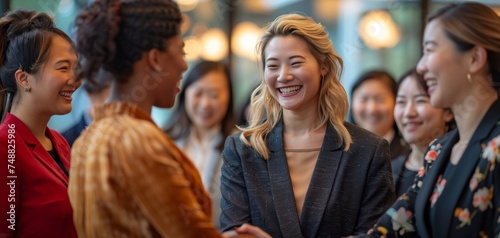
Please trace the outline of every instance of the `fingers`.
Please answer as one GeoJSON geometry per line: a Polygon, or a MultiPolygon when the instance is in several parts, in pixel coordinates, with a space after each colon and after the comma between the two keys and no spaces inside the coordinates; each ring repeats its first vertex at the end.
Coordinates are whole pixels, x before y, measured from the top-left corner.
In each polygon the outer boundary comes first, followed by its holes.
{"type": "Polygon", "coordinates": [[[258,227],[246,223],[241,226],[235,229],[239,233],[247,233],[256,236],[260,238],[272,238],[270,235],[258,227]]]}

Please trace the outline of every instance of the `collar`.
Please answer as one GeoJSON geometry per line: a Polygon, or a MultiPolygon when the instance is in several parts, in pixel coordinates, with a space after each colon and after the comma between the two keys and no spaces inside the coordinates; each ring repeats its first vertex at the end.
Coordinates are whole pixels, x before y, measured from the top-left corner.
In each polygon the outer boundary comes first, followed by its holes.
{"type": "Polygon", "coordinates": [[[149,121],[155,124],[150,115],[144,110],[140,108],[135,104],[126,102],[111,102],[113,103],[108,103],[101,105],[93,107],[90,112],[93,119],[96,121],[107,117],[119,115],[127,115],[137,119],[149,121]]]}

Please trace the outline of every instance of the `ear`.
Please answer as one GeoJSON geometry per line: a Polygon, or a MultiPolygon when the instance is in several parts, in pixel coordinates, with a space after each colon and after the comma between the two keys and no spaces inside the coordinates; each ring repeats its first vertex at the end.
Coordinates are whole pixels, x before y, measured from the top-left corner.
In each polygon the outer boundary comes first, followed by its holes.
{"type": "Polygon", "coordinates": [[[446,108],[445,110],[444,108],[443,115],[445,122],[447,122],[447,123],[451,121],[452,120],[454,116],[450,108],[446,108]]]}
{"type": "Polygon", "coordinates": [[[471,49],[469,61],[469,72],[472,74],[476,74],[481,71],[487,69],[487,52],[485,48],[480,46],[476,46],[471,49]]]}
{"type": "Polygon", "coordinates": [[[323,78],[328,72],[328,69],[324,66],[322,66],[321,69],[321,74],[323,78]]]}
{"type": "Polygon", "coordinates": [[[20,69],[17,69],[15,73],[15,77],[17,85],[21,86],[21,87],[25,88],[29,86],[28,75],[29,74],[20,69]]]}
{"type": "Polygon", "coordinates": [[[160,66],[160,57],[159,53],[160,53],[158,49],[154,49],[154,48],[147,52],[147,63],[151,68],[152,69],[156,71],[160,71],[162,70],[160,66]]]}

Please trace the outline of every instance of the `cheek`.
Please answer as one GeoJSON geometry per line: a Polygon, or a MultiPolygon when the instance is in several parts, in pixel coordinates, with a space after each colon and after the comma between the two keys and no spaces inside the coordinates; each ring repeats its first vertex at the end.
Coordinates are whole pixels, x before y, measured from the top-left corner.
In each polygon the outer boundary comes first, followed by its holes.
{"type": "Polygon", "coordinates": [[[196,105],[196,100],[194,96],[189,96],[191,95],[186,94],[185,103],[184,107],[189,116],[191,117],[192,113],[193,112],[196,105]]]}
{"type": "Polygon", "coordinates": [[[276,76],[275,78],[272,74],[268,73],[265,73],[264,75],[264,79],[266,84],[270,89],[275,87],[272,85],[274,85],[276,81],[276,76]]]}
{"type": "Polygon", "coordinates": [[[361,102],[358,100],[354,100],[352,104],[352,109],[353,115],[358,116],[365,110],[365,103],[361,102]]]}
{"type": "Polygon", "coordinates": [[[398,122],[399,121],[401,121],[404,115],[404,109],[405,108],[396,106],[394,109],[393,116],[394,114],[394,120],[398,122]]]}
{"type": "Polygon", "coordinates": [[[388,117],[394,117],[394,113],[395,107],[394,103],[384,103],[379,107],[381,110],[382,114],[388,117]]]}
{"type": "Polygon", "coordinates": [[[221,111],[226,111],[228,106],[229,100],[229,96],[227,95],[223,95],[225,96],[221,96],[217,101],[217,108],[221,111]]]}

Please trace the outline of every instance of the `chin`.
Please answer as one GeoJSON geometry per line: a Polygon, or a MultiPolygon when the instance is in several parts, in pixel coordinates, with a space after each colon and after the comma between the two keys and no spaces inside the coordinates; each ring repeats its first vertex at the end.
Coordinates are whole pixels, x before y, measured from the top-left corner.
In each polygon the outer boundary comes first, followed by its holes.
{"type": "Polygon", "coordinates": [[[172,108],[174,106],[175,102],[176,101],[171,102],[172,101],[168,102],[161,102],[153,104],[153,106],[164,109],[172,108]]]}
{"type": "Polygon", "coordinates": [[[56,115],[64,115],[70,113],[72,109],[71,107],[67,108],[66,108],[59,110],[55,113],[53,114],[56,115]]]}

